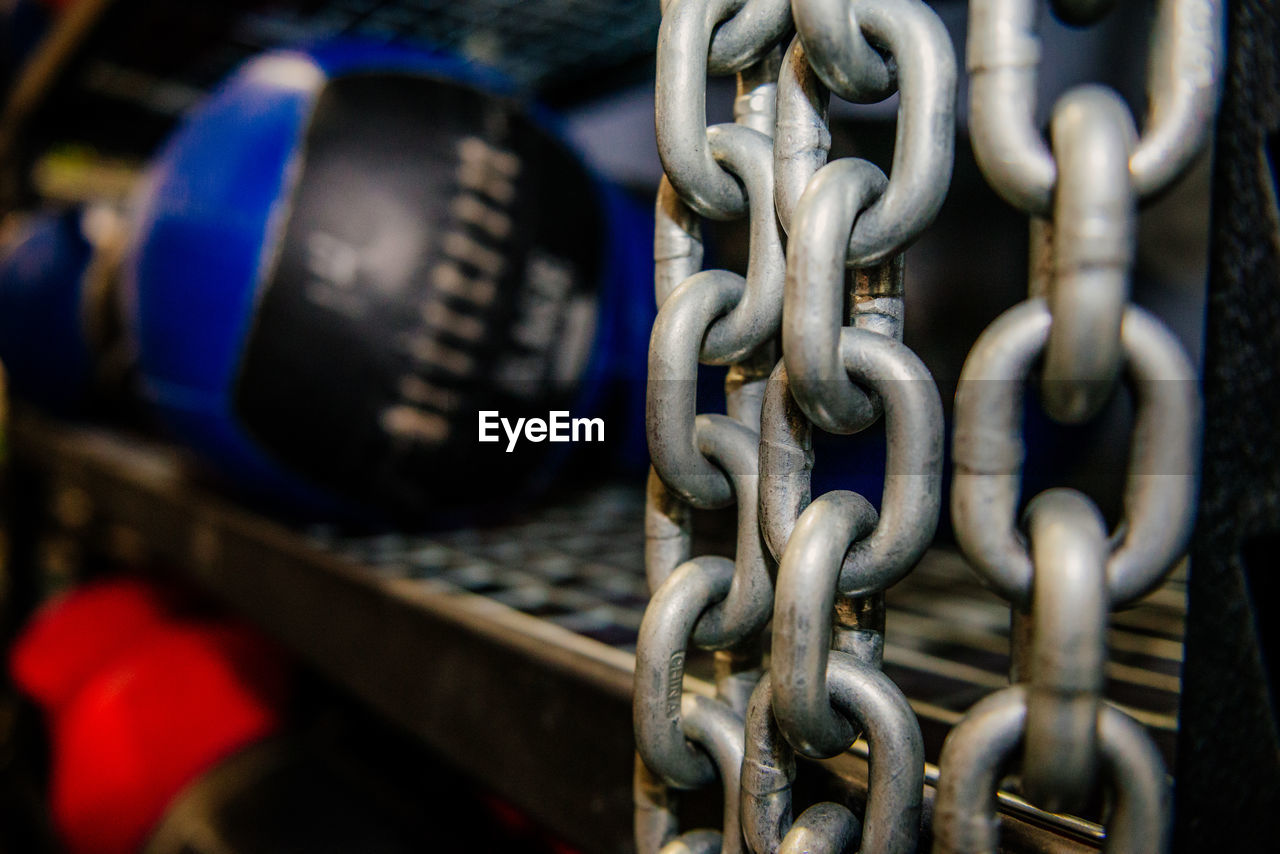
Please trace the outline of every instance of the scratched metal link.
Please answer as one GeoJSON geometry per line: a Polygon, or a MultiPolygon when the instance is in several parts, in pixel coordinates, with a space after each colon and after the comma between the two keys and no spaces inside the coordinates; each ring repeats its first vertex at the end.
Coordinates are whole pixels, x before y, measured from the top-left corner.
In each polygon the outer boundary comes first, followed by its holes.
{"type": "MultiPolygon", "coordinates": [[[[852,7],[860,33],[873,38],[895,62],[899,105],[893,157],[887,186],[867,202],[847,236],[847,263],[853,267],[865,267],[883,261],[909,245],[935,218],[951,181],[954,145],[955,60],[950,38],[936,14],[922,0],[853,0],[852,7]]],[[[830,144],[827,116],[828,90],[808,58],[809,48],[802,33],[792,42],[783,61],[778,86],[778,130],[775,136],[775,181],[779,218],[789,235],[793,233],[792,216],[813,175],[825,165],[830,144]]],[[[831,27],[849,27],[847,22],[832,21],[831,27]]]]}
{"type": "Polygon", "coordinates": [[[794,748],[783,736],[775,720],[776,690],[770,674],[759,683],[749,705],[741,790],[743,827],[752,852],[807,851],[843,852],[849,839],[859,839],[857,851],[881,854],[906,854],[915,850],[923,798],[924,758],[919,723],[899,688],[879,670],[847,655],[835,652],[827,670],[833,712],[856,720],[865,733],[871,766],[868,799],[861,824],[843,805],[820,803],[809,808],[792,822],[792,788],[796,773],[794,748]],[[830,835],[816,839],[820,830],[830,835]]]}

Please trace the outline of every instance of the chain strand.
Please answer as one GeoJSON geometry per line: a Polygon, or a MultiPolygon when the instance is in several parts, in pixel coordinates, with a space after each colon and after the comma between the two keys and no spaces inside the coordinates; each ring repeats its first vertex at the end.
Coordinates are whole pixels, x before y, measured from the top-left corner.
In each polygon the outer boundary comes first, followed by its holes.
{"type": "MultiPolygon", "coordinates": [[[[1071,90],[1056,101],[1047,144],[1031,124],[1038,48],[1030,26],[1035,4],[1029,0],[972,0],[970,7],[971,136],[979,165],[997,193],[1032,216],[1029,299],[999,316],[977,340],[963,368],[954,406],[952,517],[958,542],[977,574],[1012,605],[1012,685],[975,705],[949,735],[943,748],[934,822],[934,854],[996,851],[999,839],[992,795],[1019,750],[1021,793],[1041,808],[1058,812],[1080,809],[1105,779],[1116,796],[1107,823],[1107,851],[1159,852],[1166,849],[1169,793],[1162,761],[1145,729],[1103,700],[1108,613],[1131,604],[1158,586],[1185,552],[1194,520],[1201,411],[1196,373],[1175,337],[1155,317],[1128,303],[1137,203],[1169,185],[1188,166],[1210,134],[1223,62],[1223,18],[1220,0],[1159,0],[1148,67],[1149,110],[1141,136],[1121,98],[1109,89],[1090,85],[1071,90]],[[1018,526],[1024,444],[1021,433],[1024,387],[1041,356],[1040,400],[1048,416],[1065,423],[1092,419],[1111,398],[1118,377],[1125,375],[1135,401],[1123,519],[1110,537],[1093,500],[1073,490],[1051,489],[1033,498],[1018,526]]],[[[1107,0],[1057,0],[1054,11],[1072,23],[1090,23],[1106,13],[1107,0]]]]}

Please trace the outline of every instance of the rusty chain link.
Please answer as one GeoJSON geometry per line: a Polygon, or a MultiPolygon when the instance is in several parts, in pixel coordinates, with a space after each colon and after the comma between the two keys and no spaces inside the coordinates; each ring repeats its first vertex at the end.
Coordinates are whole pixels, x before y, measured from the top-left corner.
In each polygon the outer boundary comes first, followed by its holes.
{"type": "MultiPolygon", "coordinates": [[[[646,503],[646,570],[652,593],[635,652],[636,842],[640,852],[913,852],[919,831],[924,761],[920,728],[903,694],[882,672],[885,590],[909,572],[933,540],[941,504],[942,408],[932,376],[903,342],[903,252],[936,216],[951,180],[954,138],[955,58],[942,22],[919,0],[665,0],[657,54],[656,131],[665,176],[657,194],[655,234],[657,319],[651,336],[646,421],[652,463],[646,503]],[[856,434],[883,419],[889,443],[881,508],[850,490],[811,496],[812,430],[856,434]],[[871,788],[861,822],[844,804],[818,803],[792,819],[796,755],[834,757],[861,736],[869,745],[871,788]],[[861,159],[829,161],[829,94],[863,104],[900,97],[890,174],[861,159]],[[703,269],[700,218],[747,219],[750,241],[746,274],[703,269]],[[692,554],[691,510],[737,503],[735,558],[692,554]],[[680,833],[675,794],[719,782],[725,804],[721,828],[680,833]],[[707,75],[737,74],[734,124],[706,126],[707,75]],[[696,413],[698,365],[728,365],[726,414],[696,413]],[[715,651],[714,697],[685,690],[685,660],[697,648],[715,651]],[[773,621],[770,671],[762,667],[763,634],[773,621]]],[[[998,840],[993,797],[1004,763],[1021,749],[1023,791],[1046,809],[1070,809],[1108,778],[1120,796],[1108,826],[1112,850],[1160,850],[1167,785],[1146,732],[1102,700],[1107,616],[1153,589],[1185,550],[1194,510],[1200,407],[1194,370],[1169,332],[1127,299],[1138,202],[1166,187],[1185,169],[1208,136],[1222,62],[1221,9],[1218,0],[1160,0],[1148,70],[1150,103],[1141,136],[1119,96],[1101,87],[1079,87],[1058,100],[1046,143],[1032,123],[1038,49],[1032,30],[1034,0],[972,0],[968,45],[973,143],[980,165],[1000,195],[1034,216],[1032,297],[991,324],[967,359],[956,400],[952,510],[958,541],[975,568],[1016,610],[1014,685],[977,704],[946,741],[935,820],[935,851],[994,851],[998,840]],[[1023,388],[1041,356],[1043,405],[1059,421],[1084,421],[1104,403],[1123,370],[1137,399],[1123,524],[1109,536],[1093,502],[1070,490],[1052,490],[1032,500],[1019,527],[1023,388]]],[[[1081,25],[1105,15],[1111,0],[1054,0],[1056,14],[1081,25]]]]}

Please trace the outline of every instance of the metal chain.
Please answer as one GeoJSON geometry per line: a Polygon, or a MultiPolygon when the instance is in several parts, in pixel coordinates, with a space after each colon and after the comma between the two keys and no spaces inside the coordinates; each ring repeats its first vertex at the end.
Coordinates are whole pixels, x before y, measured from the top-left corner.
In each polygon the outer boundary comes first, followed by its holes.
{"type": "Polygon", "coordinates": [[[646,570],[652,594],[637,641],[634,718],[638,756],[634,781],[636,849],[642,854],[697,852],[732,854],[743,851],[738,791],[744,751],[744,720],[748,698],[760,673],[761,635],[772,613],[773,563],[764,546],[758,521],[758,434],[761,397],[781,319],[785,256],[773,205],[772,140],[779,39],[791,24],[786,0],[673,0],[664,4],[659,38],[657,91],[659,147],[667,174],[658,192],[655,229],[655,293],[659,308],[651,339],[647,401],[647,429],[652,461],[646,504],[646,570]],[[746,277],[724,270],[703,270],[699,215],[723,219],[747,216],[750,242],[746,277]],[[722,507],[737,502],[738,534],[735,558],[691,555],[691,507],[722,507]],[[679,832],[676,790],[709,786],[720,780],[725,813],[720,829],[679,832]],[[739,76],[734,125],[705,126],[706,74],[735,72],[739,76]],[[728,365],[728,415],[696,413],[698,363],[728,365]],[[684,665],[690,647],[716,650],[716,696],[701,696],[684,691],[684,665]]]}
{"type": "MultiPolygon", "coordinates": [[[[942,418],[939,397],[928,370],[903,342],[903,251],[935,217],[949,184],[953,155],[955,62],[948,35],[922,0],[670,0],[664,3],[657,58],[656,129],[666,176],[658,192],[655,240],[657,315],[650,346],[647,423],[652,462],[646,511],[646,565],[653,596],[642,623],[636,657],[636,842],[641,852],[912,851],[919,830],[924,760],[920,727],[900,690],[882,672],[885,590],[910,571],[932,541],[940,509],[942,418]],[[812,428],[845,435],[866,429],[883,417],[888,443],[883,501],[878,511],[857,493],[838,490],[811,500],[812,428]],[[796,752],[821,759],[842,752],[859,736],[869,744],[871,790],[861,823],[844,804],[820,803],[791,818],[796,752]],[[857,158],[829,162],[828,100],[831,93],[861,103],[900,95],[891,174],[857,158]],[[703,269],[699,217],[748,219],[750,246],[746,276],[703,269]],[[736,557],[691,556],[691,510],[737,503],[736,557]],[[679,833],[674,793],[718,781],[724,797],[722,828],[679,833]],[[737,73],[735,124],[706,127],[706,76],[737,73]],[[698,364],[728,365],[727,415],[696,413],[698,364]],[[716,651],[715,697],[684,690],[685,660],[693,646],[716,651]],[[771,670],[762,671],[762,637],[772,619],[771,670]]],[[[947,740],[934,823],[936,851],[992,851],[998,839],[992,796],[1004,763],[1021,746],[1025,793],[1051,810],[1074,806],[1108,778],[1119,796],[1109,826],[1112,850],[1159,850],[1167,789],[1158,755],[1141,728],[1102,701],[1107,616],[1156,586],[1185,548],[1193,513],[1199,410],[1194,371],[1167,329],[1127,300],[1137,202],[1174,181],[1206,139],[1221,66],[1221,8],[1210,0],[1161,0],[1149,66],[1150,108],[1141,137],[1116,94],[1096,86],[1074,90],[1058,101],[1047,144],[1031,124],[1038,46],[1031,32],[1033,0],[973,0],[969,41],[974,148],[996,190],[1034,216],[1032,295],[984,332],[966,363],[956,401],[954,519],[960,544],[977,569],[1015,607],[1014,685],[975,706],[947,740]],[[1078,493],[1053,489],[1030,502],[1024,535],[1018,526],[1023,385],[1042,353],[1044,406],[1059,420],[1082,421],[1104,404],[1123,365],[1137,397],[1123,525],[1110,538],[1094,504],[1078,493]]],[[[1111,0],[1055,0],[1057,13],[1078,24],[1098,19],[1111,0]]]]}
{"type": "Polygon", "coordinates": [[[945,194],[952,168],[955,65],[949,38],[933,11],[916,0],[873,0],[842,3],[794,1],[798,37],[789,45],[779,82],[775,158],[776,208],[789,237],[782,328],[782,356],[766,390],[761,425],[761,514],[766,543],[779,560],[770,672],[757,688],[749,705],[742,784],[742,827],[754,852],[910,852],[917,846],[925,759],[919,725],[900,689],[879,671],[884,641],[884,591],[911,570],[933,538],[940,506],[942,414],[936,386],[920,359],[902,343],[903,300],[901,251],[933,220],[945,194]],[[836,490],[810,502],[811,426],[842,435],[864,430],[883,415],[888,439],[885,485],[880,513],[855,492],[836,490]],[[846,98],[871,102],[899,92],[899,121],[889,178],[867,161],[848,159],[826,164],[830,135],[826,123],[827,86],[846,98]],[[792,819],[791,786],[795,776],[795,751],[819,759],[839,754],[861,735],[870,747],[870,792],[861,824],[843,804],[819,803],[792,819]]]}
{"type": "MultiPolygon", "coordinates": [[[[1103,700],[1109,612],[1128,606],[1160,584],[1185,551],[1194,519],[1201,409],[1195,371],[1176,339],[1157,319],[1127,301],[1138,201],[1170,185],[1192,161],[1211,131],[1223,61],[1223,18],[1220,0],[1159,0],[1148,67],[1149,112],[1141,136],[1119,95],[1099,86],[1082,86],[1063,95],[1055,105],[1047,145],[1032,123],[1038,45],[1031,31],[1033,0],[971,0],[968,44],[973,148],[980,166],[996,192],[1033,217],[1030,297],[997,318],[978,339],[964,364],[955,403],[952,517],[959,545],[984,581],[1012,604],[1013,685],[977,703],[949,735],[944,746],[934,820],[934,854],[996,851],[999,840],[993,793],[1019,750],[1022,794],[1051,812],[1078,809],[1105,779],[1114,795],[1105,844],[1108,851],[1159,852],[1166,847],[1168,786],[1160,756],[1143,728],[1103,700]],[[1110,398],[1122,368],[1136,399],[1122,521],[1110,536],[1094,502],[1074,490],[1051,489],[1033,498],[1018,526],[1024,444],[1021,433],[1024,387],[1041,358],[1040,399],[1050,417],[1069,424],[1091,419],[1110,398]]],[[[1054,11],[1070,23],[1089,23],[1106,14],[1109,0],[1056,0],[1054,11]]]]}
{"type": "Polygon", "coordinates": [[[903,250],[935,217],[951,177],[956,59],[937,16],[921,0],[794,0],[672,0],[664,4],[657,59],[656,128],[666,176],[658,192],[655,238],[657,316],[651,339],[646,419],[652,462],[646,513],[646,567],[653,595],[640,629],[636,658],[636,843],[641,852],[820,850],[907,851],[914,850],[922,799],[923,749],[919,726],[903,694],[879,669],[883,648],[883,591],[911,569],[931,541],[940,509],[942,420],[939,396],[928,370],[903,343],[903,250]],[[881,512],[854,492],[834,491],[810,503],[811,424],[842,435],[866,429],[883,416],[889,438],[881,512]],[[862,824],[841,804],[817,804],[792,822],[789,790],[796,752],[832,757],[863,734],[871,746],[874,789],[862,824]],[[900,94],[897,140],[889,177],[865,160],[828,163],[827,86],[842,96],[867,103],[900,94]],[[748,219],[750,245],[746,276],[702,268],[699,217],[748,219]],[[690,509],[724,507],[738,502],[736,559],[691,555],[690,509]],[[711,785],[719,777],[726,813],[720,830],[678,833],[675,791],[711,785]],[[706,127],[706,74],[737,72],[736,124],[706,127]],[[727,415],[695,413],[698,363],[729,365],[727,415]],[[684,691],[684,664],[691,647],[716,650],[715,698],[684,691]],[[773,618],[772,673],[762,677],[760,636],[773,618]],[[782,226],[792,235],[784,255],[782,226]],[[772,569],[778,560],[776,604],[772,569]]]}

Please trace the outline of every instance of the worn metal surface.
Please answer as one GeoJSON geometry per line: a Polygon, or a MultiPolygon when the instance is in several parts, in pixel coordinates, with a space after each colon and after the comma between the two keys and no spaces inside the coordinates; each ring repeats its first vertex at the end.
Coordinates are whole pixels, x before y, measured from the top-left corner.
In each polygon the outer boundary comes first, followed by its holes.
{"type": "MultiPolygon", "coordinates": [[[[873,664],[836,651],[824,670],[824,690],[835,714],[855,719],[864,734],[869,765],[866,804],[860,825],[844,805],[824,801],[801,814],[793,823],[792,791],[797,775],[794,749],[782,730],[775,711],[780,689],[770,672],[757,686],[748,711],[746,753],[743,775],[743,821],[751,851],[802,851],[816,843],[824,851],[841,852],[838,842],[847,836],[860,836],[859,851],[904,854],[915,850],[922,808],[924,760],[918,720],[896,685],[873,664]],[[814,839],[820,829],[831,835],[814,839]]],[[[841,744],[833,750],[816,749],[817,754],[834,755],[844,752],[844,742],[832,742],[841,744]]]]}

